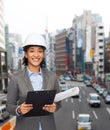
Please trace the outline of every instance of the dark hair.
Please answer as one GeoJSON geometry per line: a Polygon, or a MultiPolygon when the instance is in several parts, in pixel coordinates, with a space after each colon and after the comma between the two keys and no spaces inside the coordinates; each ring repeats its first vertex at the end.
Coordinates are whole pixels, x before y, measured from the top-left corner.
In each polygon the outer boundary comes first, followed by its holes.
{"type": "Polygon", "coordinates": [[[28,59],[24,56],[22,60],[22,65],[27,66],[28,64],[28,59]]]}
{"type": "MultiPolygon", "coordinates": [[[[24,56],[22,60],[22,65],[27,66],[28,64],[28,59],[24,56]]],[[[46,66],[45,58],[44,57],[40,65],[41,67],[45,68],[46,66]]],[[[27,47],[26,45],[23,49],[26,53],[27,51],[31,46],[36,46],[34,45],[29,45],[27,47]]],[[[39,46],[43,48],[44,51],[45,49],[45,47],[41,46],[39,46]]]]}

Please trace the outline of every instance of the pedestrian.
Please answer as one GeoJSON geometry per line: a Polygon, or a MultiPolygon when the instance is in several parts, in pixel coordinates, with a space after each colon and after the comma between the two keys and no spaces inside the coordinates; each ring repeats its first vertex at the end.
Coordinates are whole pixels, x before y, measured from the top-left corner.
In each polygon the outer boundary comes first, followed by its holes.
{"type": "Polygon", "coordinates": [[[37,91],[42,89],[47,90],[45,89],[52,90],[56,89],[58,93],[60,91],[56,74],[45,69],[42,66],[43,61],[45,56],[46,44],[45,40],[43,36],[38,34],[32,34],[28,36],[25,41],[23,47],[24,54],[23,61],[24,68],[19,72],[16,72],[18,73],[12,75],[8,88],[7,99],[7,109],[11,115],[16,115],[16,126],[15,130],[56,130],[55,120],[54,117],[54,113],[61,107],[61,103],[60,102],[49,104],[51,105],[45,104],[44,107],[42,109],[51,113],[51,114],[43,116],[38,116],[24,117],[23,115],[27,113],[34,108],[32,104],[26,104],[25,99],[26,101],[27,92],[30,91],[37,91]]]}

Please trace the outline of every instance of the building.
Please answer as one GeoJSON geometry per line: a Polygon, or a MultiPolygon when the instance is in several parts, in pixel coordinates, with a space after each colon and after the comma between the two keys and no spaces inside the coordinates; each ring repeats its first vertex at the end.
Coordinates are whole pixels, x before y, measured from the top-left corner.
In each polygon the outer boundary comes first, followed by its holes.
{"type": "Polygon", "coordinates": [[[68,46],[67,31],[68,30],[64,29],[62,30],[57,32],[56,37],[55,35],[56,50],[55,48],[56,52],[56,72],[59,73],[65,73],[63,72],[68,71],[68,50],[69,52],[68,46]]]}
{"type": "Polygon", "coordinates": [[[104,43],[105,45],[104,40],[104,36],[105,38],[104,33],[104,27],[102,23],[98,23],[97,25],[96,23],[96,32],[95,30],[96,34],[96,43],[95,41],[96,44],[94,58],[94,64],[96,68],[94,69],[98,71],[95,71],[95,74],[97,78],[102,80],[103,82],[105,77],[104,70],[104,62],[105,64],[104,60],[105,62],[104,56],[104,52],[105,54],[104,49],[104,43]]]}
{"type": "Polygon", "coordinates": [[[4,32],[5,23],[4,20],[4,1],[2,0],[0,0],[0,47],[4,49],[5,49],[5,42],[4,35],[5,37],[4,32]]]}
{"type": "Polygon", "coordinates": [[[75,72],[74,68],[75,60],[75,50],[74,37],[74,28],[70,27],[72,28],[68,28],[67,30],[67,34],[66,41],[68,44],[67,43],[68,47],[68,54],[67,52],[68,56],[68,71],[72,73],[71,74],[75,75],[74,74],[75,72]]]}
{"type": "Polygon", "coordinates": [[[55,36],[56,32],[52,32],[54,33],[49,33],[49,40],[50,46],[49,55],[50,63],[49,61],[50,67],[50,71],[56,71],[55,58],[56,60],[55,49],[55,36]]]}
{"type": "Polygon", "coordinates": [[[5,46],[7,53],[7,60],[8,70],[11,63],[10,54],[11,56],[9,49],[10,48],[9,43],[9,31],[8,24],[6,24],[5,27],[5,46]]]}
{"type": "Polygon", "coordinates": [[[74,20],[73,18],[73,23],[72,27],[74,30],[74,46],[73,44],[74,52],[74,58],[73,56],[74,62],[74,71],[75,69],[78,74],[79,72],[81,73],[93,75],[97,76],[97,78],[101,78],[103,81],[104,75],[104,28],[102,23],[102,19],[100,15],[96,14],[92,14],[92,12],[88,10],[89,11],[84,11],[82,15],[80,16],[75,16],[74,20]]]}
{"type": "Polygon", "coordinates": [[[22,68],[21,62],[23,54],[22,43],[22,36],[20,34],[10,33],[9,34],[9,30],[8,25],[5,25],[5,43],[7,54],[7,60],[8,70],[11,70],[12,72],[22,68]]]}
{"type": "Polygon", "coordinates": [[[110,35],[106,42],[105,51],[105,71],[106,73],[110,73],[110,35]]]}
{"type": "Polygon", "coordinates": [[[8,84],[8,80],[7,65],[7,53],[5,49],[5,35],[4,30],[5,26],[4,17],[4,1],[2,0],[0,0],[0,90],[5,90],[8,84]]]}
{"type": "Polygon", "coordinates": [[[46,34],[44,36],[46,40],[47,46],[47,48],[45,52],[45,58],[46,66],[45,66],[47,70],[51,71],[55,71],[56,70],[55,61],[55,36],[56,32],[47,33],[46,31],[46,34]]]}
{"type": "Polygon", "coordinates": [[[10,33],[9,34],[9,46],[8,51],[10,55],[9,60],[10,58],[10,65],[9,66],[12,71],[17,71],[17,70],[22,68],[21,64],[22,64],[21,60],[22,60],[23,53],[22,46],[22,36],[20,34],[10,33]]]}

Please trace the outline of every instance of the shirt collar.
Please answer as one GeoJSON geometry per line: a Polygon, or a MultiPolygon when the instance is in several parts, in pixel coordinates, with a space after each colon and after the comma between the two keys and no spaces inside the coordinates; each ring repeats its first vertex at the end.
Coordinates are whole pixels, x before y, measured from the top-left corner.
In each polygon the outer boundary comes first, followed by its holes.
{"type": "Polygon", "coordinates": [[[41,75],[42,77],[42,69],[40,67],[40,71],[37,73],[30,71],[28,67],[27,66],[28,75],[30,76],[34,74],[37,75],[41,75]]]}

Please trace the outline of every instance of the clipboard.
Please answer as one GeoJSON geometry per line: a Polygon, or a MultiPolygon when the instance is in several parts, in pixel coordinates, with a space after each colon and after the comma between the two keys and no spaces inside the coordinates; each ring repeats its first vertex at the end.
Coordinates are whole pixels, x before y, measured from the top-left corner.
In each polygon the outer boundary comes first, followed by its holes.
{"type": "Polygon", "coordinates": [[[28,117],[35,116],[43,116],[51,114],[53,114],[42,109],[42,107],[46,104],[51,104],[55,101],[54,100],[56,94],[56,90],[42,90],[40,91],[29,91],[27,94],[26,103],[31,104],[33,104],[33,109],[27,113],[22,116],[28,117]]]}

